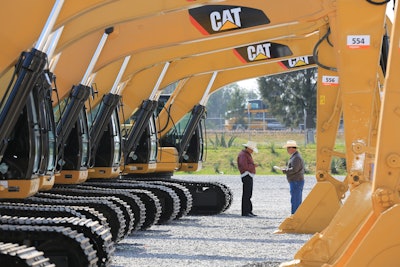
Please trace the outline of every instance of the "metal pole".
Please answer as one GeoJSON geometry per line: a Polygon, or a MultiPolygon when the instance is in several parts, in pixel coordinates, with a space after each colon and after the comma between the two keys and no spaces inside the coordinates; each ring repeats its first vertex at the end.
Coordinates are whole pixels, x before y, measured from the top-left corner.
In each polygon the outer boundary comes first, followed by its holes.
{"type": "Polygon", "coordinates": [[[162,81],[165,76],[166,73],[170,64],[170,62],[166,62],[162,71],[157,81],[156,85],[155,85],[151,94],[149,98],[150,100],[154,100],[157,94],[157,92],[162,81]]]}
{"type": "Polygon", "coordinates": [[[106,29],[103,35],[95,52],[89,65],[86,72],[81,81],[81,84],[84,85],[89,86],[89,78],[91,75],[95,65],[97,61],[104,46],[109,34],[113,32],[113,28],[112,27],[106,29]]]}
{"type": "Polygon", "coordinates": [[[209,98],[209,93],[214,82],[218,73],[217,71],[214,71],[212,76],[209,82],[205,92],[204,93],[202,99],[201,99],[199,104],[203,106],[205,106],[209,98]]]}
{"type": "Polygon", "coordinates": [[[49,16],[38,40],[34,48],[37,50],[42,51],[43,47],[44,47],[49,35],[53,29],[55,23],[57,19],[62,7],[64,3],[64,0],[57,0],[49,16]]]}
{"type": "Polygon", "coordinates": [[[113,85],[111,91],[112,94],[116,94],[120,93],[119,90],[119,84],[122,78],[122,76],[125,71],[131,57],[132,56],[126,56],[121,67],[119,72],[113,85]]]}

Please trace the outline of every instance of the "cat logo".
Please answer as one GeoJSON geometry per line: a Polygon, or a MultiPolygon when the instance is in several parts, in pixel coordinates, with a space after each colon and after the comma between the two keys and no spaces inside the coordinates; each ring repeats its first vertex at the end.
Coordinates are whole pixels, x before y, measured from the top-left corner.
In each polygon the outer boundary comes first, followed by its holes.
{"type": "Polygon", "coordinates": [[[248,46],[247,49],[248,59],[251,61],[269,59],[267,58],[271,58],[271,53],[270,51],[271,43],[263,43],[265,44],[261,44],[254,46],[248,46]]]}
{"type": "Polygon", "coordinates": [[[269,24],[270,20],[266,16],[262,10],[240,6],[220,5],[207,5],[201,7],[190,9],[188,11],[191,23],[204,35],[214,34],[229,31],[269,24]]]}
{"type": "Polygon", "coordinates": [[[292,58],[278,63],[285,69],[289,69],[294,68],[307,66],[312,65],[316,64],[315,63],[313,56],[302,56],[298,57],[292,58]]]}
{"type": "Polygon", "coordinates": [[[240,16],[241,9],[240,7],[236,7],[236,8],[225,10],[219,11],[215,11],[210,14],[210,18],[212,29],[215,31],[219,31],[228,30],[241,27],[241,23],[240,16]]]}
{"type": "Polygon", "coordinates": [[[289,65],[291,68],[296,67],[305,66],[303,65],[308,65],[309,63],[308,57],[296,57],[298,58],[289,59],[288,61],[289,65]]]}
{"type": "Polygon", "coordinates": [[[282,44],[270,42],[262,43],[253,45],[242,47],[234,49],[235,55],[244,63],[255,62],[253,61],[267,60],[272,58],[276,58],[290,56],[293,54],[288,46],[282,44]]]}

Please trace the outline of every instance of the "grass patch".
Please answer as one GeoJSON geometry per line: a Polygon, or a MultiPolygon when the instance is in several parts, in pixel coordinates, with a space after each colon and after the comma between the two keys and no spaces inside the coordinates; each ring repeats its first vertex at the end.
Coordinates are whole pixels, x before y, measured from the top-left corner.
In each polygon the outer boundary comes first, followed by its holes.
{"type": "MultiPolygon", "coordinates": [[[[316,158],[316,144],[305,144],[305,134],[301,132],[294,132],[279,131],[275,132],[251,132],[213,133],[208,136],[214,137],[207,140],[213,140],[206,144],[208,148],[205,152],[205,160],[203,163],[203,169],[192,174],[214,174],[218,173],[231,175],[238,174],[236,159],[238,154],[248,140],[256,141],[259,152],[253,154],[254,161],[260,165],[257,169],[257,174],[264,175],[278,174],[273,170],[272,166],[276,165],[281,166],[285,166],[289,156],[285,148],[281,147],[290,139],[295,140],[299,146],[299,150],[305,162],[307,174],[315,174],[316,158]],[[223,142],[228,139],[230,142],[223,142]],[[223,140],[221,143],[221,136],[223,140]]],[[[332,164],[333,170],[341,175],[346,171],[342,163],[335,160],[332,164]]],[[[344,151],[344,142],[340,136],[336,143],[335,150],[344,151]]],[[[177,172],[176,174],[183,174],[183,172],[177,172]]]]}

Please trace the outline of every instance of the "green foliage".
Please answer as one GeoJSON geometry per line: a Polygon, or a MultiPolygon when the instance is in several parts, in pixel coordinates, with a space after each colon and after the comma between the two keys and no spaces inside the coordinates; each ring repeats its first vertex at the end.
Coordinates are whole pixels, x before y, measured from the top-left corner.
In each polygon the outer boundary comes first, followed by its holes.
{"type": "Polygon", "coordinates": [[[316,79],[317,73],[316,68],[312,68],[303,70],[287,73],[259,78],[257,79],[261,96],[268,104],[271,115],[277,118],[286,125],[295,128],[304,123],[304,113],[306,113],[306,124],[307,128],[315,128],[316,110],[316,79]]]}
{"type": "MultiPolygon", "coordinates": [[[[224,174],[239,174],[236,164],[236,159],[238,154],[243,148],[242,144],[246,143],[248,140],[257,141],[259,153],[254,153],[253,156],[255,162],[261,166],[257,170],[257,174],[264,175],[277,174],[282,175],[282,172],[277,172],[271,168],[275,165],[280,166],[285,166],[289,157],[286,150],[282,146],[288,139],[295,140],[300,146],[299,150],[305,162],[307,174],[315,174],[316,156],[316,144],[311,144],[303,145],[305,141],[304,133],[296,132],[261,132],[257,133],[251,132],[245,132],[235,133],[227,133],[215,134],[215,140],[210,139],[210,143],[214,144],[219,143],[218,148],[209,145],[206,153],[206,157],[203,163],[203,169],[193,174],[213,174],[217,173],[224,174]],[[220,146],[220,134],[226,141],[229,137],[228,147],[224,147],[220,146]]],[[[345,174],[345,163],[343,159],[334,158],[332,162],[332,174],[337,174],[341,175],[345,174]]],[[[335,151],[344,151],[344,137],[339,135],[335,151]]]]}
{"type": "Polygon", "coordinates": [[[235,160],[231,155],[229,158],[229,162],[231,169],[229,170],[234,171],[238,170],[237,169],[236,162],[235,164],[235,160]]]}
{"type": "Polygon", "coordinates": [[[209,143],[210,142],[213,149],[217,149],[219,147],[227,148],[232,146],[234,144],[234,140],[237,138],[235,136],[231,136],[228,141],[229,142],[226,142],[225,133],[222,133],[220,137],[219,137],[217,133],[215,135],[215,140],[209,139],[209,143]]]}
{"type": "Polygon", "coordinates": [[[228,146],[226,147],[231,147],[233,145],[234,141],[236,138],[235,136],[231,136],[228,142],[228,146]]]}
{"type": "Polygon", "coordinates": [[[215,146],[218,147],[220,146],[220,141],[217,133],[215,136],[215,146]]]}
{"type": "Polygon", "coordinates": [[[220,142],[221,144],[220,143],[221,147],[227,147],[227,145],[225,141],[225,134],[222,134],[220,140],[222,141],[220,142]]]}
{"type": "Polygon", "coordinates": [[[331,173],[334,174],[344,174],[346,170],[346,164],[345,159],[341,158],[336,158],[336,157],[332,159],[331,164],[331,173]]]}
{"type": "Polygon", "coordinates": [[[271,152],[273,155],[278,155],[278,154],[275,148],[275,144],[273,143],[272,142],[270,146],[271,152]]]}
{"type": "Polygon", "coordinates": [[[210,142],[212,148],[215,149],[216,149],[216,145],[214,141],[213,140],[209,138],[209,142],[210,142]]]}
{"type": "Polygon", "coordinates": [[[222,172],[219,170],[220,164],[220,162],[216,162],[218,163],[214,163],[213,167],[214,165],[214,169],[215,173],[219,174],[222,172]]]}

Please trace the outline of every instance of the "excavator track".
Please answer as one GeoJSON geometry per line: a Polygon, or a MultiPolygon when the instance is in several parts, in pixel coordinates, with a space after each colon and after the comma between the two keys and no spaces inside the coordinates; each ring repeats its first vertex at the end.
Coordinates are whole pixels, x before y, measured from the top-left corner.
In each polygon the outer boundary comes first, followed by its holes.
{"type": "MultiPolygon", "coordinates": [[[[178,195],[180,202],[180,209],[175,219],[178,219],[182,217],[187,215],[190,211],[192,209],[193,201],[192,195],[188,189],[184,186],[176,183],[172,183],[167,180],[166,181],[156,180],[144,180],[136,179],[133,181],[138,181],[145,182],[150,184],[154,184],[158,185],[165,186],[171,189],[178,195]]],[[[122,179],[119,181],[124,182],[128,182],[128,183],[132,180],[126,179],[122,179]]]]}
{"type": "Polygon", "coordinates": [[[54,205],[81,206],[88,206],[93,208],[97,210],[101,213],[106,217],[109,224],[112,235],[112,240],[116,243],[123,239],[125,236],[126,231],[125,230],[127,226],[123,213],[120,207],[109,200],[103,198],[83,197],[68,196],[64,195],[59,195],[47,193],[39,193],[34,196],[23,200],[25,204],[28,203],[54,205]]]}
{"type": "Polygon", "coordinates": [[[152,182],[159,184],[167,186],[174,190],[177,193],[180,200],[181,205],[181,209],[177,216],[177,220],[178,219],[184,216],[188,215],[192,208],[193,204],[193,199],[192,195],[188,189],[186,187],[179,184],[167,182],[152,182]]]}
{"type": "Polygon", "coordinates": [[[98,197],[106,197],[112,199],[118,198],[123,201],[131,207],[132,213],[134,217],[133,220],[127,213],[125,216],[126,221],[131,224],[128,228],[130,233],[129,234],[140,229],[144,223],[146,214],[145,206],[138,196],[125,192],[116,190],[77,185],[72,187],[68,186],[69,187],[57,186],[53,187],[50,193],[53,193],[67,195],[83,196],[98,197]]]}
{"type": "Polygon", "coordinates": [[[171,189],[165,186],[150,184],[144,182],[140,182],[133,180],[124,180],[116,179],[111,181],[105,182],[93,182],[89,181],[84,184],[86,185],[99,186],[103,186],[109,188],[117,189],[134,190],[144,190],[149,191],[156,195],[160,202],[161,208],[161,213],[157,222],[157,224],[164,224],[176,219],[180,209],[180,201],[178,195],[171,189]]]}
{"type": "Polygon", "coordinates": [[[177,193],[169,187],[162,185],[153,184],[142,182],[127,180],[116,180],[120,184],[130,184],[133,188],[149,190],[155,194],[159,197],[162,205],[162,213],[159,220],[158,224],[166,224],[173,220],[176,220],[181,208],[180,200],[177,193]]]}
{"type": "Polygon", "coordinates": [[[0,242],[0,261],[2,264],[2,266],[9,266],[32,267],[55,267],[55,265],[50,262],[49,258],[44,257],[44,252],[40,251],[33,247],[30,247],[13,243],[6,243],[0,242]]]}
{"type": "Polygon", "coordinates": [[[15,216],[46,217],[70,217],[85,218],[93,220],[106,229],[108,229],[109,234],[111,235],[109,225],[106,218],[100,213],[92,208],[79,206],[48,205],[36,204],[19,203],[11,202],[0,202],[0,213],[3,215],[15,216]]]}
{"type": "Polygon", "coordinates": [[[70,207],[42,205],[18,203],[5,202],[0,204],[0,212],[4,218],[1,217],[1,223],[10,224],[24,224],[27,222],[33,225],[58,225],[67,226],[79,232],[83,232],[85,236],[90,237],[92,244],[96,250],[99,261],[98,266],[108,266],[115,249],[110,230],[107,224],[103,224],[101,220],[94,220],[86,218],[86,216],[70,207]],[[30,220],[18,220],[22,217],[30,217],[30,220]],[[13,219],[4,220],[6,215],[13,218],[13,219]]]}
{"type": "Polygon", "coordinates": [[[175,180],[175,182],[185,185],[193,195],[194,203],[192,210],[189,214],[192,215],[212,215],[219,214],[223,212],[228,209],[231,204],[232,200],[232,194],[230,190],[225,186],[220,183],[214,182],[196,182],[175,180]]]}
{"type": "Polygon", "coordinates": [[[55,226],[59,226],[68,227],[80,233],[84,234],[85,237],[89,239],[98,259],[97,266],[109,266],[115,249],[109,229],[103,227],[98,222],[83,218],[71,217],[58,217],[54,218],[34,217],[15,217],[4,215],[0,217],[0,224],[21,225],[32,225],[55,226]]]}
{"type": "Polygon", "coordinates": [[[58,226],[17,225],[7,224],[0,224],[0,240],[5,243],[32,244],[38,250],[43,252],[45,257],[48,257],[56,266],[65,267],[85,266],[92,267],[97,266],[98,259],[91,243],[90,240],[81,233],[68,227],[58,226]]]}
{"type": "Polygon", "coordinates": [[[188,189],[192,196],[192,207],[188,215],[213,215],[221,213],[227,210],[231,206],[233,199],[233,194],[229,187],[221,183],[217,182],[206,182],[190,181],[178,179],[169,178],[149,177],[144,178],[136,178],[140,181],[156,181],[182,185],[188,189]]]}
{"type": "Polygon", "coordinates": [[[143,225],[140,228],[140,230],[145,230],[149,228],[153,225],[159,222],[162,211],[162,207],[159,198],[155,194],[148,190],[139,189],[133,188],[133,189],[128,186],[125,188],[117,188],[113,182],[101,180],[91,180],[81,185],[84,189],[86,187],[90,188],[94,187],[103,189],[104,190],[108,190],[120,192],[127,192],[136,196],[142,201],[145,207],[145,217],[143,225]]]}

